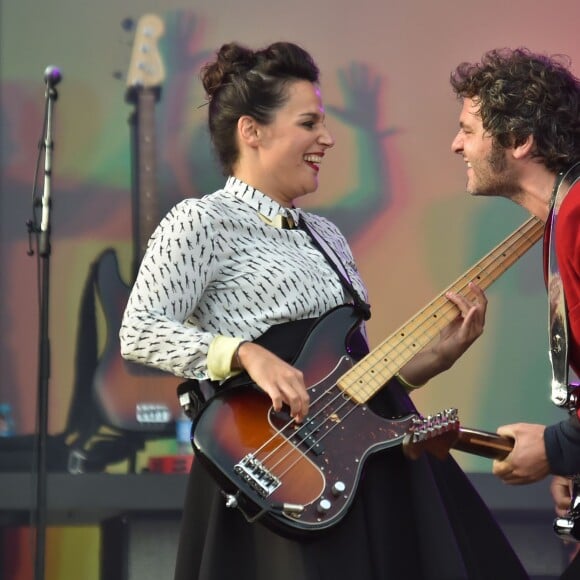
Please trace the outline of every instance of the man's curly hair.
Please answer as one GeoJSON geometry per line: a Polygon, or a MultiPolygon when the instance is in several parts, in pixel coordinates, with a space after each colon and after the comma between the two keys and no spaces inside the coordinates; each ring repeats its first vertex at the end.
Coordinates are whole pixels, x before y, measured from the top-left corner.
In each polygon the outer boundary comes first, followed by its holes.
{"type": "Polygon", "coordinates": [[[569,58],[561,55],[547,56],[533,53],[525,48],[513,49],[496,49],[485,53],[479,63],[461,63],[451,74],[450,81],[457,98],[471,98],[479,108],[484,130],[492,136],[495,144],[505,148],[523,143],[528,136],[533,135],[535,143],[534,157],[541,160],[548,169],[555,172],[563,171],[580,160],[580,80],[571,73],[569,58]]]}

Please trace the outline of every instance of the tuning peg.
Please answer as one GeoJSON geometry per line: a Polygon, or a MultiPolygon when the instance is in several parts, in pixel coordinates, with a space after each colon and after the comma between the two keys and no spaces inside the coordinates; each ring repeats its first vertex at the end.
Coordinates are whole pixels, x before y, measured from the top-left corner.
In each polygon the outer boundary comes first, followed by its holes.
{"type": "Polygon", "coordinates": [[[134,29],[135,25],[135,20],[131,18],[127,17],[121,21],[121,26],[123,30],[128,32],[134,29]]]}

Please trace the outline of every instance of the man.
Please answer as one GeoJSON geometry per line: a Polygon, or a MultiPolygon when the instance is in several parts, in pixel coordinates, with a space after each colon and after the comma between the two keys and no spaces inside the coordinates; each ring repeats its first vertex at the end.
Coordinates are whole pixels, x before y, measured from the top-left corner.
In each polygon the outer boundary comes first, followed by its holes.
{"type": "MultiPolygon", "coordinates": [[[[547,256],[553,200],[561,179],[580,159],[580,80],[570,72],[566,59],[535,54],[524,48],[513,50],[505,49],[488,51],[479,63],[462,63],[452,72],[450,82],[455,93],[463,102],[458,132],[452,143],[452,150],[462,156],[467,166],[467,191],[473,195],[505,197],[518,204],[547,223],[544,242],[547,256]]],[[[558,515],[564,515],[570,505],[570,479],[565,477],[580,473],[580,429],[579,410],[572,408],[568,419],[551,426],[523,423],[502,426],[497,430],[499,434],[515,439],[514,449],[505,460],[493,462],[493,473],[505,482],[511,484],[533,483],[553,473],[552,491],[558,515]]],[[[580,368],[580,179],[574,178],[557,213],[556,241],[557,261],[566,301],[568,322],[568,362],[576,374],[580,368]]],[[[580,171],[577,166],[568,176],[580,176],[580,171]]]]}

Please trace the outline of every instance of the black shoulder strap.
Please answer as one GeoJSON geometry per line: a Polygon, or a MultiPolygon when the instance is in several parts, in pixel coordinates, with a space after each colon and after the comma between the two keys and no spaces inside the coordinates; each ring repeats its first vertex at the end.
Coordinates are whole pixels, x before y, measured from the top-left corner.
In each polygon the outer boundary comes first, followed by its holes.
{"type": "Polygon", "coordinates": [[[307,224],[305,219],[301,216],[298,225],[302,229],[307,232],[314,244],[337,274],[342,284],[353,298],[354,306],[364,319],[367,320],[371,317],[370,305],[362,299],[358,292],[354,288],[346,270],[339,258],[333,250],[325,240],[307,224]]]}

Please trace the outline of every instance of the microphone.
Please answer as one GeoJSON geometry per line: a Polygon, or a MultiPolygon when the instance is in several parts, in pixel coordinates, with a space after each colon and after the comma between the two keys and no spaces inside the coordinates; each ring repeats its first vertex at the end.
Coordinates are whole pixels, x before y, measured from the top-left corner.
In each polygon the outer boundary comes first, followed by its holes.
{"type": "Polygon", "coordinates": [[[56,85],[63,79],[60,70],[55,66],[49,66],[45,69],[44,76],[46,87],[45,95],[46,99],[44,134],[45,163],[44,164],[44,188],[41,200],[42,212],[40,227],[39,255],[44,257],[49,255],[50,251],[49,235],[50,231],[51,189],[52,153],[53,146],[52,139],[52,117],[53,105],[57,98],[56,85]]]}
{"type": "Polygon", "coordinates": [[[44,80],[48,87],[55,87],[62,79],[62,75],[59,69],[55,66],[49,66],[45,69],[44,76],[44,80]]]}

